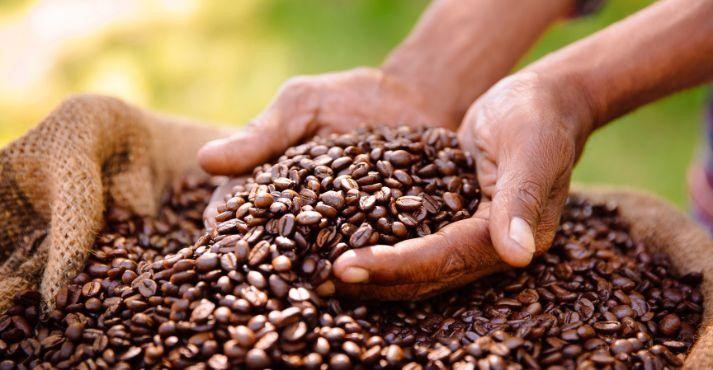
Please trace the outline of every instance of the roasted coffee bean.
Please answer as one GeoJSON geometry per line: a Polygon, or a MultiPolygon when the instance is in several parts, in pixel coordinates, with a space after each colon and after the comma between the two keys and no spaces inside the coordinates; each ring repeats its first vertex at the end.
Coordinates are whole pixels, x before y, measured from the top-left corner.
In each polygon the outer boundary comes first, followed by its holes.
{"type": "Polygon", "coordinates": [[[397,199],[395,203],[398,209],[404,211],[413,211],[418,210],[421,206],[423,202],[422,198],[418,196],[414,196],[406,195],[408,196],[403,196],[397,199]]]}
{"type": "Polygon", "coordinates": [[[270,246],[268,242],[263,240],[256,244],[250,251],[248,255],[248,263],[252,266],[256,266],[263,262],[268,256],[270,252],[270,246]]]}
{"type": "Polygon", "coordinates": [[[388,151],[384,153],[384,158],[392,164],[397,167],[404,167],[408,166],[411,162],[412,158],[410,153],[404,150],[397,150],[393,151],[388,151]]]}
{"type": "Polygon", "coordinates": [[[215,304],[212,302],[204,299],[194,308],[192,312],[190,317],[191,321],[202,321],[207,319],[213,312],[215,308],[215,304]]]}
{"type": "Polygon", "coordinates": [[[370,242],[372,235],[374,231],[371,225],[367,223],[363,223],[350,237],[349,241],[350,245],[354,248],[360,248],[366,245],[370,242]]]}
{"type": "Polygon", "coordinates": [[[95,280],[87,283],[83,285],[81,292],[84,297],[93,297],[97,295],[101,290],[101,283],[95,280]]]}
{"type": "Polygon", "coordinates": [[[297,214],[295,219],[298,224],[303,225],[314,225],[320,222],[322,216],[319,212],[313,211],[304,211],[297,214]]]}
{"type": "Polygon", "coordinates": [[[443,194],[443,198],[444,202],[448,208],[449,207],[452,211],[459,211],[463,209],[463,201],[460,195],[451,192],[447,192],[443,194]]]}
{"type": "Polygon", "coordinates": [[[138,285],[138,290],[141,295],[145,297],[150,297],[155,295],[157,291],[157,285],[155,281],[151,279],[145,278],[147,279],[142,279],[140,283],[138,285]]]}
{"type": "Polygon", "coordinates": [[[282,255],[275,257],[272,261],[272,266],[275,271],[279,272],[283,272],[290,271],[292,264],[289,258],[283,255],[282,255]]]}
{"type": "Polygon", "coordinates": [[[220,260],[219,262],[220,257],[215,253],[209,253],[205,253],[198,257],[195,264],[196,268],[199,272],[205,272],[210,271],[218,267],[220,260]]]}
{"type": "Polygon", "coordinates": [[[252,369],[263,369],[269,367],[271,362],[270,358],[264,350],[256,348],[253,348],[247,352],[245,358],[245,362],[248,367],[252,369]]]}
{"type": "Polygon", "coordinates": [[[308,290],[304,288],[300,287],[298,288],[291,288],[288,293],[290,300],[297,302],[305,301],[309,299],[310,298],[310,294],[308,290]]]}
{"type": "Polygon", "coordinates": [[[542,368],[637,368],[680,367],[702,318],[703,297],[699,289],[701,274],[678,276],[666,256],[650,254],[642,243],[632,240],[615,208],[574,198],[568,200],[551,248],[525,267],[482,278],[458,289],[416,302],[364,302],[334,298],[338,288],[331,274],[333,260],[347,250],[375,244],[391,244],[433,232],[476,211],[480,196],[472,158],[457,147],[456,135],[442,129],[384,128],[319,138],[287,150],[275,163],[259,166],[248,179],[234,187],[225,204],[219,205],[220,225],[213,233],[202,235],[202,212],[212,192],[207,183],[192,181],[173,187],[174,193],[164,197],[158,219],[140,218],[110,207],[106,227],[98,237],[84,270],[56,297],[57,308],[40,321],[40,296],[36,292],[19,295],[10,309],[0,317],[0,353],[4,354],[2,366],[17,368],[277,368],[476,368],[499,369],[542,368]]]}
{"type": "Polygon", "coordinates": [[[607,334],[615,333],[619,331],[621,327],[621,323],[620,323],[616,321],[600,321],[602,322],[597,322],[593,324],[594,329],[597,331],[607,334]]]}
{"type": "Polygon", "coordinates": [[[668,314],[663,317],[659,322],[659,329],[661,333],[667,336],[674,336],[678,333],[681,328],[681,320],[677,315],[672,313],[673,314],[668,314]]]}

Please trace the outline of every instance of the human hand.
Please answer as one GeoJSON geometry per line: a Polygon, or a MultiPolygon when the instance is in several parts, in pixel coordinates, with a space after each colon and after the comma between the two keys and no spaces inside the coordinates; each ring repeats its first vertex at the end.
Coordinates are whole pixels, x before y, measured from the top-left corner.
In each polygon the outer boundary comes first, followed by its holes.
{"type": "Polygon", "coordinates": [[[447,226],[432,235],[401,242],[392,247],[380,245],[344,252],[334,264],[335,275],[345,283],[339,290],[350,295],[383,299],[415,299],[466,283],[508,266],[526,266],[535,255],[547,249],[552,241],[567,194],[572,168],[590,131],[591,123],[590,105],[586,99],[580,99],[575,83],[549,81],[532,72],[524,72],[504,79],[494,86],[471,106],[458,132],[461,146],[475,155],[478,178],[484,199],[474,216],[447,226]]]}
{"type": "MultiPolygon", "coordinates": [[[[445,105],[439,100],[378,69],[360,68],[350,71],[294,78],[285,83],[270,106],[238,133],[230,137],[213,141],[204,146],[199,153],[200,164],[209,174],[234,175],[245,174],[257,166],[284,152],[288,147],[314,135],[349,132],[359,127],[377,124],[400,125],[436,125],[455,128],[458,123],[449,112],[440,108],[445,105]]],[[[217,190],[204,215],[207,228],[215,225],[214,217],[217,213],[216,206],[233,187],[229,182],[217,190]]]]}

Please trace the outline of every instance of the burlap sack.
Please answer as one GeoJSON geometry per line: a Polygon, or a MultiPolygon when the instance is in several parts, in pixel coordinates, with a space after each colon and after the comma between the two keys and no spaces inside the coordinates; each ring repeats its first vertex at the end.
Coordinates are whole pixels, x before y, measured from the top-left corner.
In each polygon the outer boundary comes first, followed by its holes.
{"type": "Polygon", "coordinates": [[[195,158],[196,152],[206,141],[229,133],[204,125],[196,125],[182,119],[170,118],[136,108],[116,99],[102,96],[83,95],[69,98],[36,127],[0,152],[0,312],[7,308],[16,292],[38,287],[46,303],[51,307],[57,290],[81,270],[97,232],[103,224],[102,216],[108,199],[141,215],[151,215],[156,209],[160,192],[171,178],[192,171],[199,171],[195,158]]]}
{"type": "Polygon", "coordinates": [[[612,202],[617,205],[622,216],[630,224],[632,237],[645,243],[651,251],[667,253],[680,273],[703,272],[703,279],[701,290],[704,296],[704,311],[702,323],[698,333],[698,338],[685,362],[684,369],[713,369],[713,241],[703,229],[669,203],[654,196],[637,190],[625,188],[583,186],[579,185],[574,187],[573,192],[600,203],[612,202]]]}
{"type": "MultiPolygon", "coordinates": [[[[151,215],[156,209],[158,195],[170,179],[190,171],[199,171],[194,156],[199,147],[212,138],[227,135],[227,131],[165,117],[136,108],[112,98],[97,96],[80,96],[69,99],[26,135],[0,151],[0,287],[0,312],[7,308],[11,298],[18,291],[39,286],[42,296],[51,308],[56,291],[81,269],[97,232],[102,224],[102,214],[109,199],[142,215],[151,215]]],[[[579,186],[573,192],[599,202],[615,202],[630,225],[634,238],[644,242],[653,250],[667,252],[680,272],[703,272],[702,290],[706,306],[698,339],[684,365],[690,369],[713,369],[713,240],[691,220],[666,202],[635,190],[579,186]]]]}

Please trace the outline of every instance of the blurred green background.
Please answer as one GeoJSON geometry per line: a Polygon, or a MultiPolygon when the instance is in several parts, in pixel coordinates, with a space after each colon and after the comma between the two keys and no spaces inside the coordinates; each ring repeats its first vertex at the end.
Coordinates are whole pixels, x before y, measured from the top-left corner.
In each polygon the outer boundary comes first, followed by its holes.
{"type": "MultiPolygon", "coordinates": [[[[282,81],[294,74],[311,74],[363,65],[376,66],[408,32],[428,2],[421,0],[300,0],[211,0],[42,0],[38,1],[2,0],[0,6],[0,78],[0,146],[17,137],[48,113],[51,108],[71,93],[88,91],[112,94],[151,108],[210,121],[243,124],[266,105],[282,81]]],[[[576,181],[630,185],[648,189],[686,207],[685,174],[698,142],[703,109],[707,96],[707,89],[699,88],[678,94],[634,112],[597,133],[589,143],[574,175],[576,181]]],[[[529,53],[522,65],[596,31],[647,5],[649,1],[610,1],[600,13],[590,18],[566,22],[554,26],[529,53]]]]}

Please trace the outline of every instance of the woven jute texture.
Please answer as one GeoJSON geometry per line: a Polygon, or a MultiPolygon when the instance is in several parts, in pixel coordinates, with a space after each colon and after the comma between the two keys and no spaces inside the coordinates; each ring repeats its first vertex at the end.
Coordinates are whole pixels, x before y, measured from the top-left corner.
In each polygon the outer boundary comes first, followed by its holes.
{"type": "MultiPolygon", "coordinates": [[[[194,156],[200,146],[211,139],[230,134],[228,130],[222,130],[148,112],[109,97],[86,95],[68,99],[32,130],[0,151],[0,313],[6,309],[15,293],[30,288],[39,288],[47,307],[52,307],[56,291],[82,269],[94,239],[103,222],[102,216],[109,200],[140,215],[151,215],[156,211],[159,194],[171,179],[199,169],[194,156]]],[[[705,232],[673,206],[655,197],[635,190],[616,188],[575,186],[573,192],[597,202],[612,202],[618,205],[623,218],[629,223],[633,237],[645,243],[653,250],[667,252],[680,273],[702,272],[704,277],[701,289],[705,299],[703,320],[698,339],[685,363],[687,369],[713,369],[713,242],[705,232]]]]}
{"type": "Polygon", "coordinates": [[[160,192],[171,178],[193,171],[199,171],[195,155],[200,146],[211,139],[227,135],[226,131],[145,111],[113,98],[91,95],[80,95],[68,99],[32,130],[0,151],[0,311],[6,310],[16,292],[38,287],[46,304],[51,308],[56,291],[82,269],[94,239],[103,222],[103,215],[108,199],[141,215],[150,215],[156,210],[160,192]]]}

